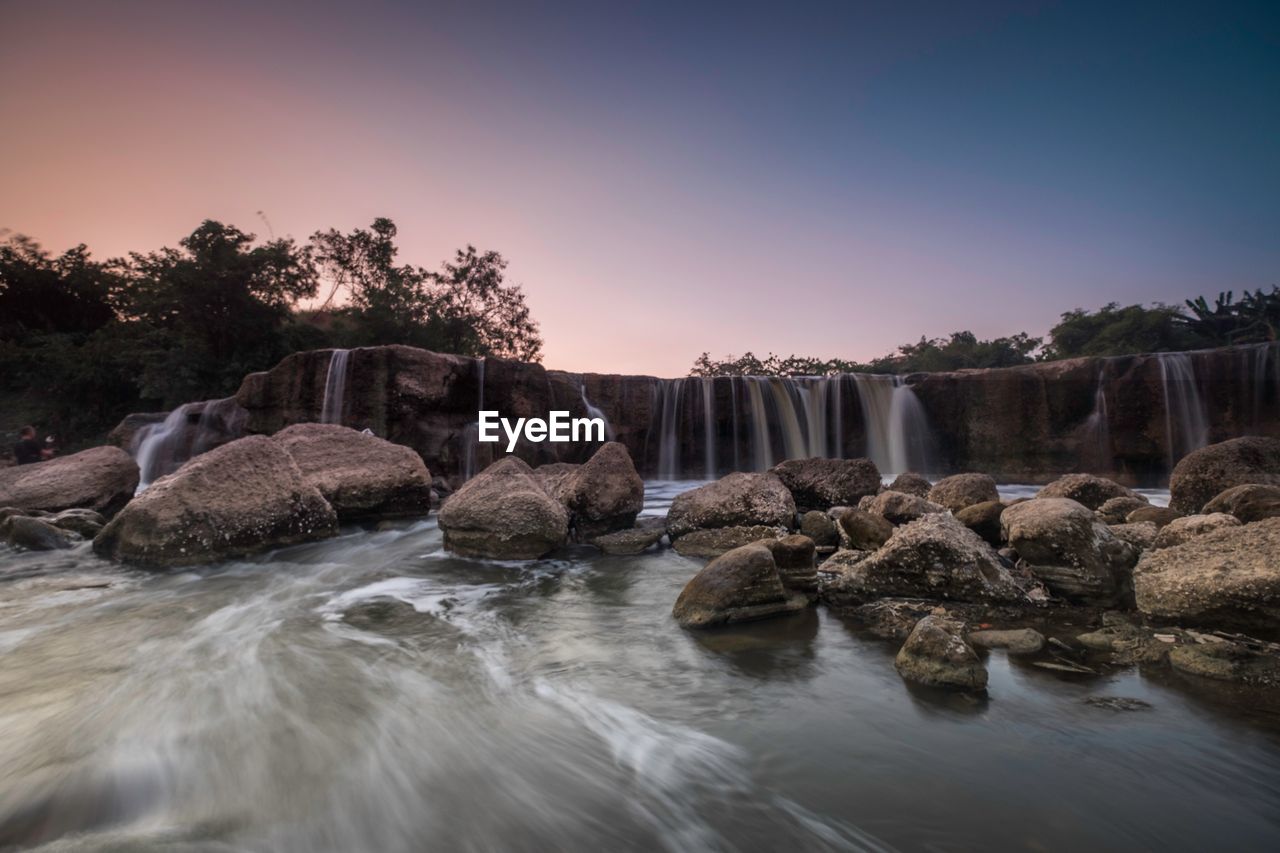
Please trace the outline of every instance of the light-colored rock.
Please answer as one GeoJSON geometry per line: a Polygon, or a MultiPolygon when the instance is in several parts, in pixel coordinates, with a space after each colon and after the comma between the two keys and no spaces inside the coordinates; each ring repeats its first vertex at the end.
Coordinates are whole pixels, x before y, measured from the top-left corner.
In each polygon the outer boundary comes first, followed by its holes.
{"type": "Polygon", "coordinates": [[[760,525],[749,526],[697,529],[673,541],[673,547],[681,556],[700,558],[714,558],[734,549],[763,540],[780,538],[788,533],[785,528],[760,525]]]}
{"type": "Polygon", "coordinates": [[[1133,498],[1135,493],[1123,486],[1108,479],[1088,474],[1075,473],[1063,476],[1043,488],[1037,493],[1036,498],[1063,498],[1072,500],[1092,510],[1097,510],[1109,500],[1122,497],[1133,498]]]}
{"type": "Polygon", "coordinates": [[[803,510],[826,509],[836,505],[855,505],[863,496],[876,494],[881,488],[881,475],[874,463],[866,458],[849,459],[807,458],[788,460],[775,466],[771,470],[791,492],[797,506],[803,510]]]}
{"type": "Polygon", "coordinates": [[[738,622],[755,620],[797,611],[809,605],[805,594],[787,592],[783,585],[771,551],[762,544],[750,544],[730,551],[712,561],[692,578],[683,589],[673,608],[673,615],[681,626],[687,628],[705,628],[738,622]]]}
{"type": "Polygon", "coordinates": [[[643,507],[644,499],[644,485],[624,445],[617,442],[607,442],[598,449],[587,462],[574,468],[559,484],[557,491],[570,515],[570,524],[578,541],[586,541],[609,532],[630,528],[643,507]]]}
{"type": "Polygon", "coordinates": [[[1201,448],[1187,455],[1176,464],[1170,478],[1170,506],[1185,514],[1200,512],[1207,503],[1230,487],[1247,484],[1280,485],[1280,439],[1252,436],[1233,439],[1201,448]]]}
{"type": "Polygon", "coordinates": [[[1006,538],[1037,579],[1041,580],[1054,594],[1074,602],[1112,605],[1128,597],[1130,571],[1136,558],[1134,547],[1116,538],[1091,510],[1076,501],[1064,498],[1037,498],[1005,508],[1001,519],[1006,538]]]}
{"type": "Polygon", "coordinates": [[[954,513],[973,505],[1000,500],[995,480],[984,473],[962,473],[946,477],[934,484],[926,497],[929,501],[944,507],[954,513]]]}
{"type": "Polygon", "coordinates": [[[894,525],[904,524],[927,515],[947,512],[946,508],[914,495],[886,490],[877,495],[864,498],[858,504],[858,509],[883,517],[894,525]]]}
{"type": "Polygon", "coordinates": [[[972,645],[978,648],[1005,649],[1008,653],[1018,655],[1039,653],[1045,645],[1045,637],[1033,628],[1023,628],[1021,629],[995,630],[982,630],[969,633],[966,637],[972,645]]]}
{"type": "Polygon", "coordinates": [[[794,521],[796,509],[791,493],[779,478],[769,473],[732,473],[716,481],[680,494],[673,501],[667,516],[667,530],[673,542],[694,530],[714,528],[762,526],[790,528],[794,521]]]}
{"type": "Polygon", "coordinates": [[[109,517],[119,511],[133,496],[139,482],[139,470],[130,455],[116,446],[101,446],[78,453],[33,464],[0,469],[0,505],[55,513],[68,508],[88,508],[109,517]]]}
{"type": "Polygon", "coordinates": [[[888,487],[889,490],[905,493],[926,499],[932,487],[932,483],[922,475],[912,472],[905,472],[897,476],[888,487]]]}
{"type": "Polygon", "coordinates": [[[507,456],[491,465],[467,482],[444,503],[439,513],[439,523],[444,535],[444,548],[464,556],[517,560],[538,559],[563,545],[568,535],[569,515],[563,504],[549,495],[535,479],[529,466],[517,457],[507,456]]]}
{"type": "Polygon", "coordinates": [[[1160,529],[1152,548],[1158,549],[1172,547],[1218,529],[1241,526],[1240,520],[1233,516],[1225,513],[1213,513],[1213,514],[1185,516],[1171,521],[1160,529]]]}

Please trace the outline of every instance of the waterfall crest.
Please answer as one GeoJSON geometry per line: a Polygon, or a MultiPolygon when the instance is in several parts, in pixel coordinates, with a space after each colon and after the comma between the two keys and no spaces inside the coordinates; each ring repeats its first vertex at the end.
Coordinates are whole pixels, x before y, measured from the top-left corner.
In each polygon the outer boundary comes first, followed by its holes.
{"type": "Polygon", "coordinates": [[[334,349],[330,358],[326,379],[325,390],[321,410],[320,422],[328,424],[342,424],[345,413],[345,400],[349,369],[350,350],[342,349],[334,349]]]}
{"type": "Polygon", "coordinates": [[[248,414],[233,397],[217,400],[183,404],[172,410],[162,422],[145,425],[139,429],[132,442],[132,452],[139,469],[139,485],[137,491],[141,492],[159,478],[175,471],[188,460],[221,444],[241,436],[248,414]]]}
{"type": "Polygon", "coordinates": [[[1165,420],[1170,469],[1185,455],[1208,444],[1208,414],[1199,386],[1192,357],[1187,353],[1159,353],[1158,357],[1165,410],[1165,420]]]}

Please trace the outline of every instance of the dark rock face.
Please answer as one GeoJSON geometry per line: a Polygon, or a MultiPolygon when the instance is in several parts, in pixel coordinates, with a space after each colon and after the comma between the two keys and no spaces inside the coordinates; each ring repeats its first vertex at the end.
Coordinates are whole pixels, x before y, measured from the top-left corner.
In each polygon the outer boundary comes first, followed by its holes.
{"type": "Polygon", "coordinates": [[[162,568],[207,563],[333,535],[338,527],[336,513],[315,487],[307,482],[295,462],[278,442],[264,436],[250,436],[216,448],[188,462],[179,471],[160,479],[129,503],[94,539],[94,550],[101,556],[153,568],[162,568]]]}
{"type": "Polygon", "coordinates": [[[1002,502],[996,500],[983,502],[966,507],[955,513],[956,520],[976,533],[986,542],[997,549],[1004,544],[1004,536],[1000,520],[1005,508],[1002,502]]]}
{"type": "Polygon", "coordinates": [[[465,556],[517,560],[537,559],[563,545],[568,535],[569,515],[561,502],[548,495],[535,479],[529,466],[517,457],[509,456],[487,468],[469,481],[446,501],[439,512],[439,521],[446,549],[465,556]]]}
{"type": "Polygon", "coordinates": [[[817,592],[816,549],[815,543],[809,537],[797,534],[785,536],[779,539],[766,540],[761,543],[770,550],[773,555],[783,586],[789,591],[800,592],[813,596],[817,592]]]}
{"type": "Polygon", "coordinates": [[[881,476],[875,464],[868,459],[839,459],[810,458],[788,460],[770,469],[791,492],[797,506],[803,510],[826,509],[839,505],[855,505],[863,496],[876,494],[881,488],[881,476]]]}
{"type": "Polygon", "coordinates": [[[751,544],[730,551],[712,561],[691,579],[680,594],[673,608],[673,615],[681,626],[687,628],[703,628],[770,617],[803,609],[808,603],[806,595],[787,592],[782,583],[772,552],[762,544],[751,544]]]}
{"type": "Polygon", "coordinates": [[[88,508],[107,516],[117,513],[132,497],[139,483],[139,468],[125,451],[113,446],[102,446],[71,455],[34,464],[0,469],[0,506],[11,506],[23,509],[53,512],[71,508],[88,508]]]}
{"type": "Polygon", "coordinates": [[[1037,498],[1064,498],[1072,500],[1092,510],[1097,510],[1110,500],[1121,498],[1133,498],[1135,494],[1127,488],[1107,479],[1087,474],[1068,474],[1058,479],[1041,489],[1037,494],[1037,498]]]}
{"type": "Polygon", "coordinates": [[[1170,506],[1184,514],[1198,513],[1211,500],[1228,488],[1245,484],[1280,485],[1280,439],[1251,436],[1226,441],[1202,448],[1189,454],[1177,463],[1170,478],[1170,506]]]}
{"type": "Polygon", "coordinates": [[[836,545],[841,541],[835,524],[827,513],[816,510],[812,510],[802,515],[800,523],[800,533],[812,539],[816,546],[822,547],[836,545]]]}
{"type": "Polygon", "coordinates": [[[20,515],[12,515],[0,522],[0,539],[13,546],[27,550],[42,551],[71,548],[71,543],[63,531],[54,525],[44,520],[20,515]]]}
{"type": "Polygon", "coordinates": [[[838,517],[838,523],[843,534],[842,541],[847,539],[847,547],[856,550],[873,551],[884,545],[894,533],[894,526],[882,516],[856,509],[845,509],[838,517]]]}
{"type": "Polygon", "coordinates": [[[75,533],[87,539],[92,539],[100,532],[107,522],[104,516],[92,510],[73,508],[44,517],[45,521],[63,530],[75,533]]]}
{"type": "Polygon", "coordinates": [[[982,661],[963,635],[963,623],[947,616],[945,612],[928,615],[917,623],[895,659],[895,667],[903,678],[925,686],[975,690],[985,689],[989,677],[982,661]]]}
{"type": "Polygon", "coordinates": [[[1000,500],[995,480],[986,474],[976,473],[962,473],[947,477],[935,483],[926,497],[929,501],[944,507],[954,513],[976,504],[1000,500]]]}
{"type": "Polygon", "coordinates": [[[1120,603],[1127,597],[1130,571],[1137,555],[1131,545],[1116,538],[1094,513],[1079,503],[1065,498],[1038,498],[1005,508],[1001,521],[1008,541],[1037,578],[1056,595],[1076,603],[1111,604],[1120,603]]]}
{"type": "Polygon", "coordinates": [[[597,547],[607,555],[637,555],[658,544],[665,534],[665,520],[660,518],[648,518],[642,520],[633,528],[612,532],[590,539],[589,543],[597,547]]]}
{"type": "Polygon", "coordinates": [[[750,526],[791,527],[796,513],[795,503],[790,492],[774,474],[732,473],[716,481],[680,494],[673,501],[667,517],[667,530],[674,543],[681,537],[697,529],[750,526]]]}
{"type": "Polygon", "coordinates": [[[420,457],[412,450],[343,426],[330,424],[299,424],[282,430],[273,437],[294,460],[307,483],[317,488],[334,509],[340,522],[426,516],[430,509],[431,477],[420,457]]]}
{"type": "Polygon", "coordinates": [[[1245,484],[1227,489],[1205,504],[1202,511],[1207,514],[1218,513],[1226,513],[1234,516],[1244,523],[1249,523],[1275,517],[1280,517],[1280,486],[1245,484]]]}

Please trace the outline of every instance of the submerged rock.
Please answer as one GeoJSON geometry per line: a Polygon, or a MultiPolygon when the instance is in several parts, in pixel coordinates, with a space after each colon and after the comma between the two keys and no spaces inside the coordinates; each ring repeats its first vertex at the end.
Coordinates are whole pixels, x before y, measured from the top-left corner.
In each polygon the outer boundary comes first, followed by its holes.
{"type": "Polygon", "coordinates": [[[885,491],[871,497],[867,497],[860,501],[857,508],[884,518],[894,525],[905,524],[930,514],[947,513],[946,508],[920,497],[899,492],[885,491]]]}
{"type": "Polygon", "coordinates": [[[1159,549],[1175,546],[1207,533],[1224,528],[1241,526],[1240,520],[1233,516],[1223,513],[1185,516],[1171,521],[1159,531],[1152,548],[1159,549]]]}
{"type": "Polygon", "coordinates": [[[1114,536],[1092,511],[1076,501],[1064,498],[1038,498],[1006,508],[1001,518],[1007,539],[1036,578],[1040,580],[1056,595],[1077,603],[1112,604],[1127,600],[1131,570],[1137,554],[1132,546],[1114,536]]]}
{"type": "Polygon", "coordinates": [[[508,456],[490,466],[467,482],[444,503],[439,514],[439,523],[444,536],[444,548],[464,556],[519,560],[541,558],[565,543],[568,533],[569,515],[562,503],[549,495],[535,479],[529,466],[517,457],[508,456]]]}
{"type": "Polygon", "coordinates": [[[607,442],[585,463],[570,470],[555,488],[570,515],[570,524],[578,541],[585,541],[610,532],[630,528],[643,507],[644,499],[644,485],[625,447],[617,442],[607,442]]]}
{"type": "Polygon", "coordinates": [[[75,533],[87,539],[92,539],[98,534],[108,521],[100,514],[92,510],[75,508],[66,510],[45,517],[45,521],[61,529],[75,533]]]}
{"type": "Polygon", "coordinates": [[[985,689],[988,679],[987,672],[980,657],[963,636],[963,623],[942,613],[935,613],[920,619],[895,658],[895,667],[904,679],[927,686],[975,690],[985,689]]]}
{"type": "Polygon", "coordinates": [[[264,436],[249,436],[218,447],[190,460],[175,473],[161,478],[126,506],[94,539],[94,550],[101,556],[153,568],[162,568],[207,563],[333,535],[338,527],[336,513],[315,487],[306,481],[293,459],[276,441],[264,436]]]}
{"type": "Polygon", "coordinates": [[[0,539],[11,545],[28,550],[39,551],[54,550],[70,548],[71,544],[64,531],[45,520],[21,515],[11,515],[0,522],[0,539]]]}
{"type": "Polygon", "coordinates": [[[1231,514],[1245,524],[1280,516],[1280,486],[1255,484],[1243,484],[1225,490],[1207,503],[1201,511],[1206,514],[1221,513],[1231,514]]]}
{"type": "Polygon", "coordinates": [[[1041,633],[1031,628],[996,630],[982,630],[969,633],[966,637],[972,645],[979,648],[996,649],[1003,649],[1014,655],[1039,653],[1045,645],[1045,638],[1041,633]]]}
{"type": "Polygon", "coordinates": [[[705,628],[738,622],[755,620],[797,611],[809,605],[805,594],[790,593],[784,588],[772,552],[762,544],[750,544],[730,551],[712,561],[687,583],[674,605],[673,615],[683,628],[705,628]]]}
{"type": "Polygon", "coordinates": [[[139,469],[128,453],[115,446],[102,446],[71,455],[33,464],[0,469],[0,506],[13,506],[27,511],[36,510],[55,512],[71,508],[87,508],[108,516],[113,515],[132,499],[139,483],[139,469]]]}
{"type": "Polygon", "coordinates": [[[673,541],[673,547],[681,556],[700,558],[714,558],[734,549],[763,540],[776,539],[786,535],[786,528],[754,525],[750,526],[698,529],[684,535],[673,541]]]}
{"type": "Polygon", "coordinates": [[[716,481],[680,494],[673,501],[667,516],[667,530],[674,544],[678,539],[695,530],[720,528],[761,526],[789,528],[794,522],[796,508],[791,493],[778,477],[770,473],[732,473],[716,481]]]}
{"type": "Polygon", "coordinates": [[[1280,485],[1280,439],[1251,436],[1233,439],[1195,450],[1180,460],[1173,469],[1170,480],[1170,506],[1184,514],[1197,513],[1210,501],[1231,487],[1247,484],[1280,485]]]}
{"type": "Polygon", "coordinates": [[[597,547],[607,555],[637,555],[659,543],[665,534],[665,520],[660,518],[646,518],[637,523],[633,528],[613,532],[592,538],[588,543],[597,547]]]}
{"type": "Polygon", "coordinates": [[[317,488],[334,509],[340,522],[364,521],[428,515],[430,508],[431,477],[421,458],[412,450],[367,433],[335,424],[306,423],[291,426],[272,436],[291,456],[307,482],[317,488]]]}
{"type": "Polygon", "coordinates": [[[932,483],[924,476],[913,472],[907,472],[898,475],[887,488],[890,490],[925,498],[928,494],[932,487],[932,483]]]}
{"type": "Polygon", "coordinates": [[[1108,479],[1088,474],[1075,473],[1063,476],[1043,488],[1037,493],[1036,498],[1063,498],[1075,501],[1091,510],[1097,510],[1110,500],[1117,498],[1135,498],[1135,492],[1108,479]]]}
{"type": "Polygon", "coordinates": [[[1000,500],[996,484],[993,478],[985,474],[977,473],[962,473],[946,477],[933,485],[927,496],[928,500],[955,513],[973,505],[1000,500]]]}
{"type": "Polygon", "coordinates": [[[807,458],[787,460],[769,470],[792,492],[796,505],[802,509],[826,509],[838,505],[855,505],[863,496],[876,494],[881,488],[881,474],[872,461],[864,458],[849,459],[807,458]]]}
{"type": "Polygon", "coordinates": [[[1261,645],[1223,640],[1219,642],[1188,643],[1175,646],[1168,653],[1169,664],[1177,671],[1201,677],[1262,687],[1280,687],[1280,651],[1261,645]]]}

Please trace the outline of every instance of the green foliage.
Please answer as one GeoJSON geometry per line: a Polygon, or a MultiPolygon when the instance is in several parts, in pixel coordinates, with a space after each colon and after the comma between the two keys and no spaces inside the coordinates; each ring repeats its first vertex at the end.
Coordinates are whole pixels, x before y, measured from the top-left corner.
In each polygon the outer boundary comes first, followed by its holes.
{"type": "Polygon", "coordinates": [[[1052,328],[1042,358],[1048,360],[1086,356],[1109,356],[1149,352],[1189,350],[1205,345],[1203,339],[1189,329],[1177,308],[1159,304],[1148,307],[1137,305],[1122,307],[1117,303],[1111,303],[1097,311],[1091,312],[1079,309],[1062,314],[1060,322],[1052,328]]]}
{"type": "Polygon", "coordinates": [[[1275,341],[1280,327],[1280,287],[1273,286],[1270,292],[1259,290],[1244,293],[1239,302],[1234,301],[1232,291],[1218,294],[1213,307],[1209,306],[1203,296],[1185,302],[1191,316],[1181,318],[1189,332],[1206,342],[1209,347],[1275,341]]]}

